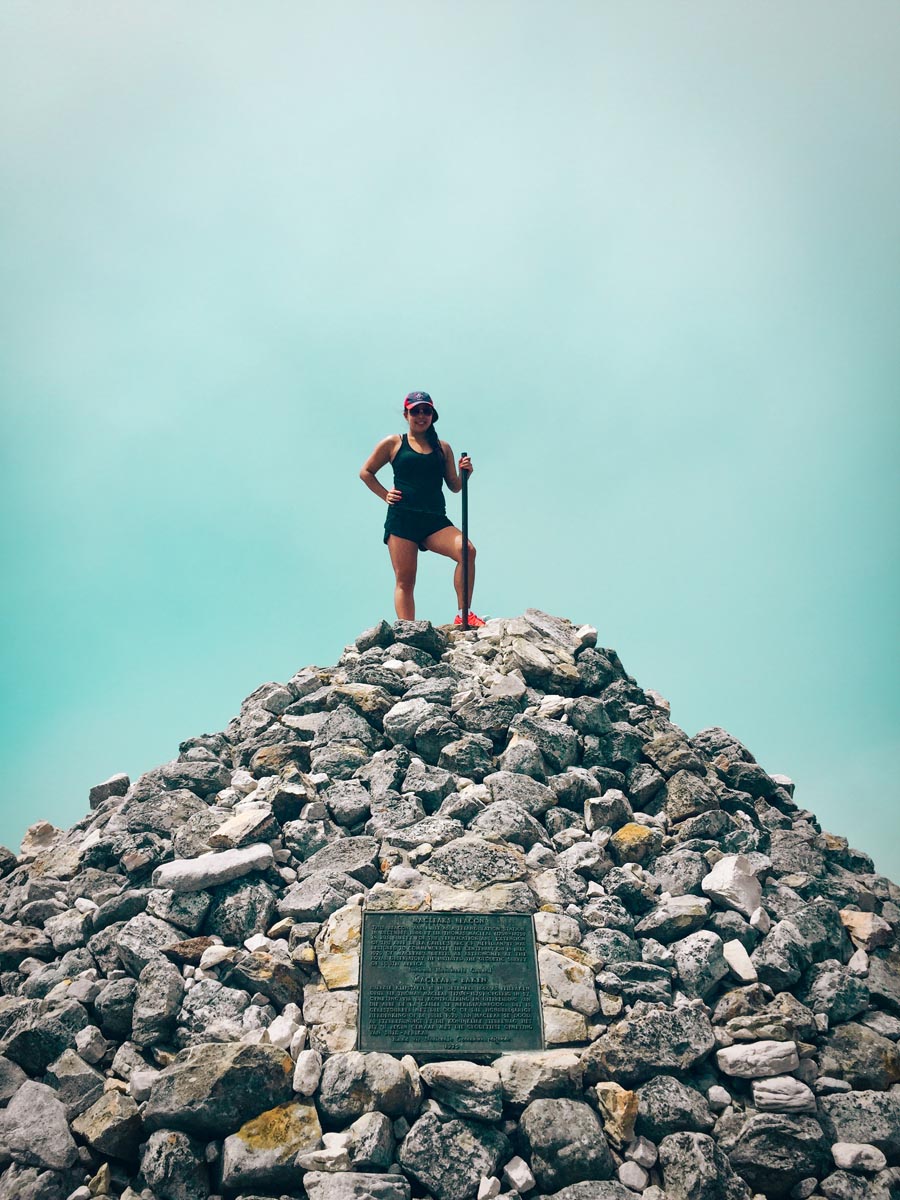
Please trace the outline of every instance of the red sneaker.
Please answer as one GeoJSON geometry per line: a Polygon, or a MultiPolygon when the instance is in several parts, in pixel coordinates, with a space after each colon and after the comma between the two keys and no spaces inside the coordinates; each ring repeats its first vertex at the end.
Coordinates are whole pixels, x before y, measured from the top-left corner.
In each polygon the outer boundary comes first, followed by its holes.
{"type": "MultiPolygon", "coordinates": [[[[487,623],[481,618],[470,611],[468,615],[468,629],[483,627],[487,623]]],[[[458,612],[453,623],[457,627],[462,627],[462,617],[458,612]]]]}

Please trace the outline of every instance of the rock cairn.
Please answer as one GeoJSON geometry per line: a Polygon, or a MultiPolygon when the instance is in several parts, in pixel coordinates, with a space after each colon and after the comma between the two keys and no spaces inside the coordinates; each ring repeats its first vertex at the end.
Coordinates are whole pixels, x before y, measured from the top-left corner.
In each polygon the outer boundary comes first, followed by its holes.
{"type": "Polygon", "coordinates": [[[309,668],[253,691],[224,731],[185,740],[176,759],[131,782],[121,774],[90,790],[90,813],[67,833],[41,822],[29,830],[18,856],[0,851],[0,1200],[207,1200],[208,1196],[326,1200],[465,1200],[552,1196],[559,1200],[883,1200],[900,1195],[900,890],[794,802],[791,780],[767,773],[735,738],[715,727],[689,737],[670,721],[667,701],[632,680],[613,651],[596,648],[596,631],[532,610],[468,634],[419,622],[383,623],[363,634],[332,669],[309,668]],[[359,1052],[355,1046],[362,909],[534,913],[546,1050],[467,1062],[359,1052]]]}

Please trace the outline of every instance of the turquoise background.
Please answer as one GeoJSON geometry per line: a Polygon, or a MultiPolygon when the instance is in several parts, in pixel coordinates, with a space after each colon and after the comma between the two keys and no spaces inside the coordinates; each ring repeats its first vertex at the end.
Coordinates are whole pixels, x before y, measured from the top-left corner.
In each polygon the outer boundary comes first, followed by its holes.
{"type": "MultiPolygon", "coordinates": [[[[377,439],[400,428],[400,400],[410,388],[430,390],[441,412],[440,435],[473,456],[471,533],[479,550],[476,610],[511,616],[533,605],[595,626],[643,686],[661,690],[687,733],[717,723],[741,738],[768,770],[795,777],[798,801],[900,879],[897,803],[897,451],[900,357],[900,11],[895,1],[502,3],[5,2],[0,10],[4,629],[0,839],[14,847],[39,816],[68,827],[87,810],[87,788],[116,771],[139,772],[175,756],[179,739],[222,728],[256,684],[337,659],[343,645],[391,609],[392,576],[380,533],[385,511],[356,477],[377,439]]],[[[455,612],[447,562],[422,557],[417,614],[442,622],[455,612]]]]}

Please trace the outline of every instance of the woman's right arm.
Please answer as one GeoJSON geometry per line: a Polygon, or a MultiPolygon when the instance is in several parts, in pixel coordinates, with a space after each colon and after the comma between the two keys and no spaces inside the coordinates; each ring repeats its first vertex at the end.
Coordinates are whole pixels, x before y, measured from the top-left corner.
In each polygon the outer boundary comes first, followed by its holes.
{"type": "Polygon", "coordinates": [[[380,441],[358,474],[367,487],[382,500],[389,504],[397,503],[401,497],[401,493],[395,489],[386,489],[376,478],[377,472],[392,459],[399,442],[399,435],[392,435],[380,441]]]}

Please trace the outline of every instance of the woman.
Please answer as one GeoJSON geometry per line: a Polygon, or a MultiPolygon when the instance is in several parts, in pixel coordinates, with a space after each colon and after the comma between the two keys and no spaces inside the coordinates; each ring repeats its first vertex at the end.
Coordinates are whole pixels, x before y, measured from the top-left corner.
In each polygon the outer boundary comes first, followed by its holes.
{"type": "MultiPolygon", "coordinates": [[[[392,435],[380,441],[360,472],[360,477],[368,488],[388,504],[384,541],[388,546],[396,580],[394,597],[396,613],[399,619],[415,620],[414,588],[419,550],[431,550],[456,561],[454,583],[459,609],[453,624],[461,625],[464,600],[462,574],[463,538],[447,517],[443,488],[444,481],[454,494],[462,489],[459,471],[472,472],[469,456],[461,456],[457,469],[450,445],[439,440],[434,429],[438,414],[429,395],[424,392],[412,392],[404,400],[404,416],[408,427],[406,433],[392,435]],[[377,472],[389,462],[393,465],[394,486],[388,490],[376,479],[377,472]]],[[[474,580],[475,547],[468,542],[468,606],[471,602],[474,580]]],[[[471,628],[483,626],[485,622],[469,611],[468,622],[471,628]]]]}

